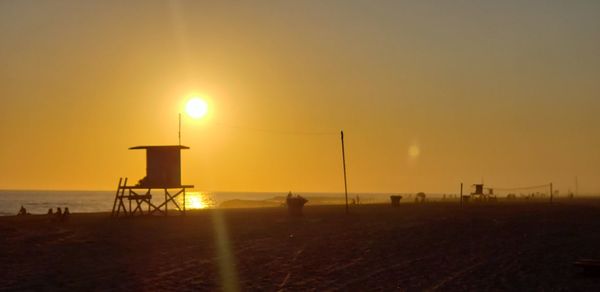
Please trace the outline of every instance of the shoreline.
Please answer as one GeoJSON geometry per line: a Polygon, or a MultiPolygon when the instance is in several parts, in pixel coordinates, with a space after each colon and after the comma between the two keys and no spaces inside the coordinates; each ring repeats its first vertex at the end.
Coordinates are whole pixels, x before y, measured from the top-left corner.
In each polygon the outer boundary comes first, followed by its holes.
{"type": "MultiPolygon", "coordinates": [[[[578,205],[583,204],[600,205],[600,196],[595,197],[582,197],[570,199],[568,198],[555,198],[551,204],[548,198],[527,200],[521,199],[512,200],[501,198],[494,202],[474,202],[464,203],[464,206],[497,205],[522,205],[531,204],[548,205],[555,204],[578,205]]],[[[283,201],[278,201],[273,199],[263,200],[239,199],[228,200],[221,203],[238,203],[224,206],[197,208],[190,208],[185,211],[191,213],[208,210],[255,209],[272,208],[276,209],[280,208],[285,209],[283,201]]],[[[425,204],[432,205],[430,204],[460,205],[459,199],[429,199],[424,203],[418,203],[404,199],[399,202],[401,206],[410,205],[419,206],[425,204]]],[[[336,202],[325,202],[319,201],[315,202],[313,197],[313,201],[309,201],[306,205],[307,207],[328,206],[345,206],[341,199],[336,202]]],[[[380,201],[367,201],[360,204],[349,204],[349,208],[356,208],[361,206],[372,205],[389,206],[390,202],[380,201]]],[[[75,212],[71,212],[70,215],[79,214],[108,214],[109,217],[112,211],[75,212]]],[[[33,216],[49,216],[44,213],[33,213],[22,217],[33,216]]],[[[0,215],[0,218],[13,217],[17,216],[18,210],[14,214],[0,215]]],[[[179,212],[175,209],[168,209],[175,213],[179,212]]],[[[156,217],[161,215],[152,215],[156,217]]],[[[325,198],[328,200],[332,198],[325,198]]]]}

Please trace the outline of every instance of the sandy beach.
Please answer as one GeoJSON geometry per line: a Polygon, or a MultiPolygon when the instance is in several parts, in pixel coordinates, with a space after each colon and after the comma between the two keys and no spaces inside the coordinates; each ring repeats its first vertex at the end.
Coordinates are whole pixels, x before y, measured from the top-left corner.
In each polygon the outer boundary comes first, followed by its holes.
{"type": "Polygon", "coordinates": [[[600,279],[583,275],[572,263],[579,258],[600,258],[600,203],[581,202],[546,204],[503,203],[460,207],[457,203],[404,204],[395,209],[385,205],[365,205],[352,207],[350,215],[344,215],[344,206],[306,206],[302,218],[291,218],[284,208],[205,210],[190,212],[185,216],[125,218],[111,219],[107,213],[73,214],[67,222],[54,222],[45,216],[0,217],[0,232],[1,290],[213,290],[217,289],[236,290],[478,290],[600,290],[600,279]]]}

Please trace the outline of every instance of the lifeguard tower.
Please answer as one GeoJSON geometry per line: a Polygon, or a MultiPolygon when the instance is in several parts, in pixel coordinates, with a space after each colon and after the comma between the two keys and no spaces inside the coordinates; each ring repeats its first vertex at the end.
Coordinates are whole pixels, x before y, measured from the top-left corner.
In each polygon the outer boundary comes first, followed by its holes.
{"type": "Polygon", "coordinates": [[[181,150],[190,148],[180,145],[168,146],[139,146],[128,148],[132,150],[146,149],[146,176],[140,180],[134,185],[127,185],[128,178],[120,178],[114,202],[111,217],[117,217],[121,215],[127,216],[144,215],[152,215],[156,213],[160,215],[168,215],[169,204],[173,205],[181,214],[185,214],[186,209],[185,204],[186,189],[193,188],[193,185],[181,185],[181,150]],[[153,198],[152,190],[164,193],[153,198]],[[183,196],[183,203],[178,203],[176,199],[181,195],[183,196]]]}
{"type": "Polygon", "coordinates": [[[473,186],[476,190],[470,194],[470,196],[473,200],[480,201],[492,201],[496,200],[496,198],[494,194],[494,189],[492,188],[484,188],[484,184],[474,184],[473,186]],[[487,193],[484,191],[487,190],[487,193]]]}

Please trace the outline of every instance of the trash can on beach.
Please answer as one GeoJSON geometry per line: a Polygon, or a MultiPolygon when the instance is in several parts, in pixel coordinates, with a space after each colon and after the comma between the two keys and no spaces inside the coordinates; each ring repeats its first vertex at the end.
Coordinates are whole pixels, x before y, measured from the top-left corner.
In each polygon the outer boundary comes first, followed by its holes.
{"type": "Polygon", "coordinates": [[[390,195],[391,202],[391,206],[394,207],[399,207],[400,203],[400,201],[402,198],[402,196],[398,195],[392,195],[391,197],[390,195]]]}
{"type": "Polygon", "coordinates": [[[290,192],[286,200],[286,204],[288,208],[290,215],[295,216],[302,216],[302,212],[304,204],[308,202],[308,200],[301,196],[292,196],[290,192]]]}

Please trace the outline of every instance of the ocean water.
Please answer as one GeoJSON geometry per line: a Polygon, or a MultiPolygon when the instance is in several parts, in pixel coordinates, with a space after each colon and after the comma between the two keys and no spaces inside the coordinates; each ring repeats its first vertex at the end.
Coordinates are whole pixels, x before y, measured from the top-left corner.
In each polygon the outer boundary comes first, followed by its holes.
{"type": "MultiPolygon", "coordinates": [[[[33,191],[19,190],[0,190],[0,216],[16,215],[22,205],[30,214],[46,214],[51,207],[55,210],[58,206],[62,209],[68,207],[71,212],[83,213],[96,212],[111,212],[115,196],[115,191],[49,191],[37,190],[33,191]]],[[[261,201],[265,200],[276,201],[283,201],[287,193],[283,192],[273,193],[229,192],[186,192],[186,200],[185,204],[187,209],[194,209],[215,208],[225,201],[234,200],[244,200],[261,201]]],[[[340,193],[297,193],[309,199],[311,204],[344,204],[344,195],[340,193]]],[[[389,200],[389,194],[349,194],[350,201],[359,195],[362,203],[384,202],[389,200]]],[[[155,196],[163,196],[163,192],[156,191],[155,196]]],[[[184,197],[178,196],[178,203],[182,203],[184,197]]]]}

